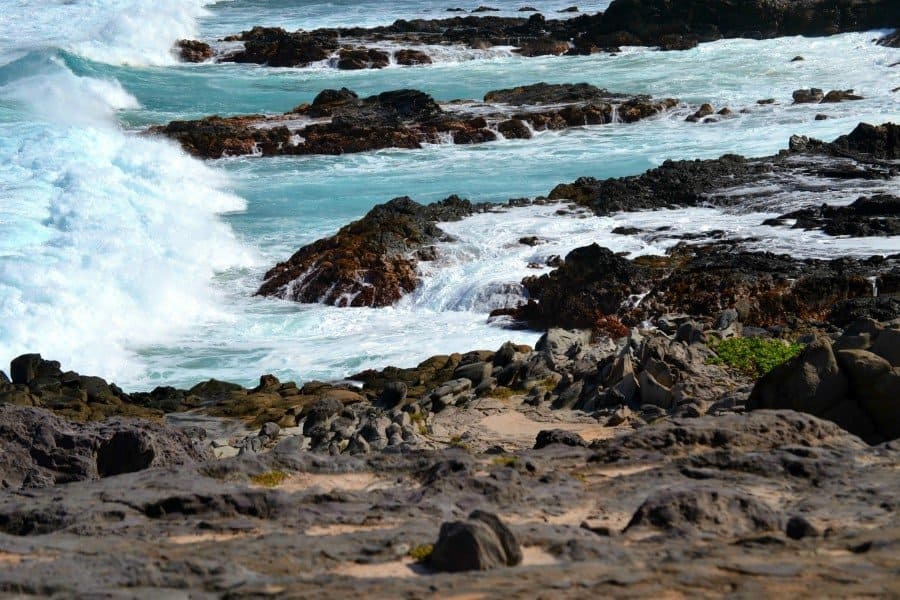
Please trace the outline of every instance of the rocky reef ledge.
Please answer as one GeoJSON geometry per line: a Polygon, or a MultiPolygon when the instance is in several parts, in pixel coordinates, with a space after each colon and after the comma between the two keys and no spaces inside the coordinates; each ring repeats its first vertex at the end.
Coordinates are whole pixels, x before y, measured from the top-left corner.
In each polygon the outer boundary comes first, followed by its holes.
{"type": "MultiPolygon", "coordinates": [[[[806,0],[800,3],[753,0],[736,3],[728,1],[613,0],[606,12],[566,19],[548,19],[540,12],[524,18],[489,16],[458,16],[442,19],[399,20],[388,26],[369,28],[347,28],[288,31],[277,27],[257,27],[223,39],[218,53],[208,43],[192,40],[180,40],[175,51],[186,62],[216,61],[267,65],[273,67],[300,67],[326,62],[340,69],[380,69],[392,64],[408,66],[431,64],[434,58],[430,47],[453,45],[479,50],[497,46],[512,47],[521,56],[582,55],[600,51],[617,52],[621,46],[651,46],[666,50],[685,50],[704,42],[728,38],[764,39],[785,36],[824,36],[847,32],[900,27],[900,9],[893,0],[806,0]]],[[[882,39],[884,45],[896,45],[896,34],[882,39]]]]}
{"type": "MultiPolygon", "coordinates": [[[[843,312],[846,301],[898,293],[898,256],[866,259],[805,260],[745,249],[740,240],[721,241],[712,231],[702,239],[681,241],[665,256],[625,258],[595,245],[573,250],[551,273],[523,280],[531,302],[497,312],[510,315],[535,328],[631,325],[671,312],[703,314],[726,309],[736,309],[748,324],[765,327],[791,318],[825,320],[843,312]]],[[[888,235],[897,228],[896,192],[900,153],[900,127],[890,123],[878,126],[861,124],[849,134],[827,143],[794,136],[789,149],[771,157],[749,159],[730,154],[714,160],[669,161],[638,176],[600,180],[586,177],[557,187],[535,202],[568,202],[604,216],[616,212],[695,206],[722,206],[762,212],[785,197],[810,189],[813,179],[836,198],[865,189],[871,194],[839,208],[822,207],[764,222],[776,226],[798,217],[797,226],[823,229],[834,234],[888,235]]],[[[343,228],[337,235],[311,244],[268,271],[258,294],[302,302],[322,302],[339,306],[388,306],[418,286],[417,263],[437,258],[436,242],[447,239],[437,223],[461,219],[479,210],[512,210],[524,201],[510,201],[510,205],[477,205],[452,197],[426,208],[404,197],[376,207],[362,219],[343,228]]],[[[622,233],[659,237],[676,236],[673,232],[642,232],[635,230],[622,233]]]]}
{"type": "Polygon", "coordinates": [[[630,123],[653,116],[678,104],[676,99],[654,100],[648,96],[625,96],[586,84],[541,84],[489,92],[482,103],[461,101],[440,105],[430,96],[417,90],[396,90],[361,99],[349,89],[324,90],[309,104],[304,104],[283,115],[254,115],[222,118],[217,116],[191,121],[173,121],[167,125],[151,127],[148,133],[164,135],[176,140],[191,154],[206,158],[247,155],[273,156],[278,155],[341,154],[391,148],[419,149],[423,143],[476,144],[504,138],[528,139],[537,131],[619,122],[630,123]]]}

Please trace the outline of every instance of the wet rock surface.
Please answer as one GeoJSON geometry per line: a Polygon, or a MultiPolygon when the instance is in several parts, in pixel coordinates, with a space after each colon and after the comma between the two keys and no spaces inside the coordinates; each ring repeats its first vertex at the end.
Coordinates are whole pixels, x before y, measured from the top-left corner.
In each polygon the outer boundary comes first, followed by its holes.
{"type": "MultiPolygon", "coordinates": [[[[648,96],[626,96],[585,84],[573,85],[537,84],[514,89],[489,92],[485,97],[488,107],[473,103],[438,104],[431,96],[416,90],[396,90],[361,99],[349,89],[321,91],[311,104],[300,105],[284,115],[253,115],[223,118],[214,116],[192,121],[174,121],[164,126],[152,126],[148,132],[177,140],[188,153],[205,158],[246,155],[298,155],[321,154],[333,155],[390,148],[418,149],[423,144],[452,140],[456,145],[495,141],[499,132],[512,131],[512,137],[528,139],[532,131],[607,124],[617,121],[630,123],[656,115],[677,105],[676,99],[655,100],[648,96]],[[509,122],[519,123],[510,128],[509,122]]],[[[340,60],[357,66],[384,58],[370,52],[346,51],[340,60]]],[[[407,60],[418,60],[413,54],[407,60]]]]}
{"type": "Polygon", "coordinates": [[[829,235],[836,236],[846,235],[853,237],[892,236],[900,235],[900,197],[886,194],[869,197],[861,197],[848,206],[832,206],[825,204],[819,207],[798,210],[763,222],[770,225],[786,225],[788,221],[793,221],[792,228],[810,230],[820,230],[829,235]]]}
{"type": "Polygon", "coordinates": [[[790,149],[770,157],[748,158],[736,155],[728,155],[712,160],[677,161],[667,160],[661,166],[637,176],[600,180],[585,176],[569,184],[560,184],[549,193],[550,199],[569,200],[589,208],[599,216],[618,211],[632,211],[708,204],[726,206],[755,200],[730,191],[746,186],[777,180],[789,189],[794,179],[811,174],[822,180],[866,180],[889,179],[897,175],[897,165],[881,162],[896,160],[900,155],[900,126],[889,122],[878,126],[861,123],[851,133],[839,137],[830,143],[794,136],[790,141],[790,149]]]}
{"type": "Polygon", "coordinates": [[[210,59],[214,56],[214,52],[209,44],[200,41],[183,39],[176,42],[176,48],[178,55],[182,61],[192,63],[198,63],[206,61],[210,59]]]}
{"type": "Polygon", "coordinates": [[[827,320],[840,303],[850,299],[872,297],[874,293],[872,281],[879,277],[896,278],[900,264],[897,257],[867,259],[801,260],[785,255],[739,249],[730,244],[678,245],[664,257],[642,257],[627,259],[595,244],[574,250],[564,258],[563,265],[548,274],[526,278],[522,282],[529,294],[529,301],[512,311],[516,318],[538,328],[552,326],[589,328],[601,330],[614,318],[629,326],[667,314],[714,315],[725,310],[735,310],[744,324],[765,327],[800,320],[827,320]]]}
{"type": "Polygon", "coordinates": [[[334,237],[321,240],[300,250],[287,261],[277,265],[265,274],[265,281],[257,293],[302,302],[319,302],[341,306],[388,306],[417,287],[418,281],[416,251],[449,238],[437,225],[437,221],[458,221],[479,209],[466,200],[451,197],[440,202],[426,206],[417,203],[408,198],[398,198],[374,208],[364,218],[341,229],[334,237]]]}

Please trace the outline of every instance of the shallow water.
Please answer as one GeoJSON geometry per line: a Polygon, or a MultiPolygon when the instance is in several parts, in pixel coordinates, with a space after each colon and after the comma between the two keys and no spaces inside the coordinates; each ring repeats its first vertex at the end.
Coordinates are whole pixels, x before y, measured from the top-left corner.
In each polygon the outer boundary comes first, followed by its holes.
{"type": "MultiPolygon", "coordinates": [[[[32,350],[61,361],[64,367],[113,379],[131,390],[162,384],[188,385],[212,376],[248,384],[267,371],[292,379],[339,378],[367,367],[413,364],[434,353],[496,347],[508,339],[533,344],[538,334],[487,325],[487,312],[516,293],[516,282],[534,271],[527,264],[593,241],[620,251],[663,252],[668,242],[612,235],[611,228],[627,224],[649,229],[666,224],[691,232],[722,228],[736,236],[759,235],[762,247],[809,256],[900,252],[897,238],[854,240],[759,226],[764,218],[803,205],[835,200],[831,194],[791,195],[753,212],[699,209],[585,218],[550,217],[551,206],[482,215],[445,227],[460,240],[446,248],[440,264],[425,267],[423,289],[389,309],[335,309],[252,297],[264,270],[302,245],[333,232],[375,204],[403,194],[427,203],[455,193],[479,202],[545,194],[556,184],[584,175],[604,177],[638,173],[669,158],[711,158],[727,152],[764,156],[784,147],[794,132],[831,140],[859,123],[900,119],[896,49],[875,46],[872,32],[815,39],[727,40],[679,53],[631,49],[618,56],[522,59],[501,48],[488,53],[446,51],[435,65],[347,73],[328,68],[274,69],[241,65],[178,65],[168,50],[175,38],[194,37],[209,40],[259,24],[305,27],[386,24],[397,18],[451,16],[444,2],[231,2],[108,0],[51,3],[17,0],[0,17],[4,30],[17,32],[0,46],[0,361],[32,350]],[[481,98],[490,89],[537,82],[589,82],[615,91],[679,97],[686,105],[666,115],[637,124],[580,128],[470,147],[435,145],[416,151],[386,151],[337,157],[238,158],[201,163],[169,143],[137,134],[145,125],[216,113],[283,112],[314,97],[323,88],[347,86],[363,95],[407,87],[421,89],[441,100],[481,98]],[[852,104],[791,106],[791,91],[809,86],[855,90],[867,99],[852,104]],[[684,117],[701,102],[751,111],[716,124],[685,124],[684,117]],[[531,249],[515,242],[524,235],[540,235],[549,243],[531,249]],[[777,104],[759,107],[755,100],[772,97],[777,104]],[[834,118],[814,121],[818,112],[834,118]]],[[[510,15],[523,3],[497,2],[510,15]]],[[[579,4],[583,10],[603,8],[602,3],[579,4]]],[[[556,11],[569,3],[542,3],[556,11]]]]}

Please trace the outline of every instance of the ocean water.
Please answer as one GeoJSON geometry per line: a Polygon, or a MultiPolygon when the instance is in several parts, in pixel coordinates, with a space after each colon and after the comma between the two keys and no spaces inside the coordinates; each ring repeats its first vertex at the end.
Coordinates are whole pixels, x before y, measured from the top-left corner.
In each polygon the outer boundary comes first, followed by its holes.
{"type": "MultiPolygon", "coordinates": [[[[794,132],[831,140],[859,123],[900,119],[898,51],[872,43],[881,32],[764,41],[726,40],[678,53],[627,48],[620,56],[522,59],[503,47],[481,52],[443,49],[435,65],[344,73],[320,64],[307,69],[274,69],[243,65],[179,65],[169,50],[176,39],[190,37],[211,41],[258,24],[310,29],[322,26],[387,24],[398,18],[447,16],[448,6],[475,7],[475,2],[235,0],[214,3],[197,0],[9,0],[0,15],[0,117],[0,364],[23,352],[40,352],[69,368],[115,380],[128,389],[146,389],[159,384],[190,385],[211,376],[247,384],[265,372],[297,380],[340,378],[364,368],[414,364],[434,353],[496,347],[508,339],[533,344],[539,333],[504,329],[488,323],[486,313],[518,296],[517,281],[536,271],[527,265],[591,242],[634,253],[662,253],[670,241],[610,234],[619,224],[650,228],[671,224],[691,233],[723,228],[736,236],[758,235],[760,246],[807,257],[900,252],[898,238],[840,239],[759,225],[766,217],[806,204],[854,200],[855,195],[820,191],[779,197],[770,205],[734,210],[697,209],[596,217],[554,215],[556,207],[538,206],[482,215],[445,226],[458,240],[445,246],[439,263],[423,267],[423,287],[388,309],[339,309],[252,297],[265,269],[306,243],[332,233],[376,204],[403,194],[428,203],[455,193],[480,202],[546,194],[554,185],[584,175],[604,177],[639,173],[669,158],[707,158],[730,152],[761,156],[782,149],[794,132]],[[361,94],[415,87],[441,100],[480,99],[490,89],[539,82],[589,82],[616,91],[678,97],[684,105],[666,115],[636,124],[580,128],[470,147],[436,145],[415,151],[385,151],[336,157],[235,158],[204,162],[188,157],[172,143],[140,134],[147,125],[207,115],[287,111],[327,88],[346,86],[361,94]],[[812,86],[828,89],[853,88],[867,99],[840,105],[790,105],[792,90],[812,86]],[[685,124],[684,117],[703,102],[751,111],[716,124],[685,124]],[[548,243],[532,248],[516,243],[524,235],[539,235],[548,243]],[[776,98],[775,105],[757,106],[761,98],[776,98]],[[815,122],[817,112],[833,118],[815,122]]],[[[523,2],[489,2],[511,16],[523,2]]],[[[572,2],[539,3],[548,15],[572,2]]],[[[602,2],[578,3],[583,11],[604,9],[602,2]]]]}

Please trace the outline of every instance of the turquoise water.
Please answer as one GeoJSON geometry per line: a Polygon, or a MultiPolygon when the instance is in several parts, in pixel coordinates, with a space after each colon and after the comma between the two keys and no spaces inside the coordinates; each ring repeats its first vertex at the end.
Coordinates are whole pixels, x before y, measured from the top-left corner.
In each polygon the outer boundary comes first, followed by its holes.
{"type": "MultiPolygon", "coordinates": [[[[509,338],[533,344],[537,333],[505,330],[486,324],[488,310],[511,297],[528,261],[594,241],[632,252],[661,252],[663,248],[608,233],[617,224],[658,220],[676,222],[686,229],[718,226],[746,232],[762,220],[761,216],[695,211],[598,219],[565,219],[532,208],[450,225],[459,239],[416,295],[389,309],[336,309],[252,298],[264,270],[305,243],[331,233],[380,202],[402,194],[427,203],[454,193],[482,202],[545,194],[557,183],[585,175],[604,177],[638,173],[669,158],[712,157],[729,151],[761,156],[785,147],[789,134],[798,133],[829,139],[850,130],[860,120],[876,122],[900,118],[896,50],[873,45],[874,32],[818,39],[728,40],[677,53],[628,48],[621,56],[522,59],[501,48],[485,53],[445,50],[433,66],[350,72],[325,68],[277,69],[240,65],[178,65],[168,50],[175,38],[192,37],[209,40],[259,24],[305,27],[384,24],[401,17],[445,16],[446,3],[426,2],[203,2],[119,0],[47,3],[18,0],[0,18],[0,26],[21,36],[0,43],[0,361],[31,350],[62,361],[66,367],[114,379],[131,389],[163,384],[188,385],[211,376],[246,383],[267,372],[294,379],[339,378],[361,368],[413,364],[433,353],[496,347],[509,338]],[[170,143],[139,134],[145,126],[178,118],[289,110],[327,88],[346,86],[363,95],[399,88],[418,88],[441,100],[481,98],[488,90],[536,82],[589,82],[616,91],[678,97],[686,104],[668,115],[633,125],[592,127],[544,133],[528,141],[506,141],[470,147],[437,145],[414,151],[386,151],[338,157],[245,158],[203,162],[188,157],[170,143]],[[856,90],[867,98],[859,103],[825,106],[789,105],[792,90],[810,86],[856,90]],[[683,119],[701,102],[751,111],[715,125],[686,124],[683,119]],[[519,248],[514,241],[528,232],[551,238],[550,247],[519,248]],[[771,97],[779,104],[762,107],[755,100],[771,97]],[[834,118],[813,121],[821,111],[834,118]]],[[[819,255],[900,251],[897,239],[838,241],[772,230],[763,243],[793,252],[819,255]]],[[[510,15],[522,3],[497,2],[510,15]]],[[[542,3],[556,11],[569,3],[542,3]]]]}

